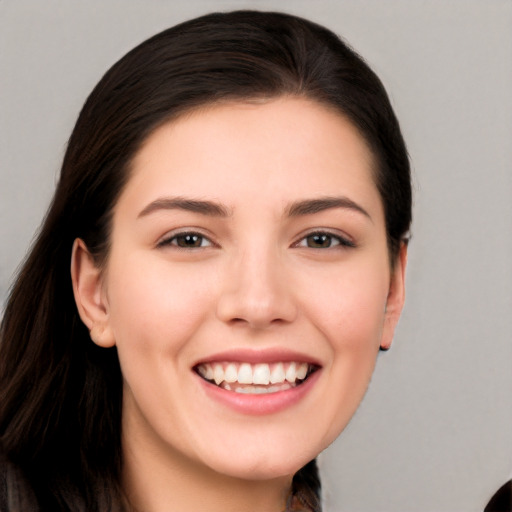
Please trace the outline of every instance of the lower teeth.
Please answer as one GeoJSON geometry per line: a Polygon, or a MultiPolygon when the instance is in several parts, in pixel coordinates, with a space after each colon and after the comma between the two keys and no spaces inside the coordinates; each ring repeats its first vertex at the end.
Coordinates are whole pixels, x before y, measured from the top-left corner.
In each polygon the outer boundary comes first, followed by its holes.
{"type": "Polygon", "coordinates": [[[233,387],[228,383],[223,382],[218,386],[224,389],[229,391],[233,391],[237,393],[246,394],[266,394],[279,392],[294,388],[297,384],[284,383],[279,385],[267,386],[253,386],[249,385],[243,386],[236,386],[233,390],[233,387]]]}

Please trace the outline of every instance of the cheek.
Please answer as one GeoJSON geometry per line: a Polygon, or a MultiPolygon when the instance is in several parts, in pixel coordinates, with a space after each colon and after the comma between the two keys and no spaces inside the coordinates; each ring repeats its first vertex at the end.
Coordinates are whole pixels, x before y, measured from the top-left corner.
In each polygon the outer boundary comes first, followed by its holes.
{"type": "Polygon", "coordinates": [[[109,275],[108,284],[108,294],[110,309],[110,319],[119,351],[128,346],[147,350],[179,350],[186,342],[188,337],[210,312],[211,293],[207,278],[199,271],[192,274],[178,265],[171,265],[163,259],[156,258],[149,262],[135,256],[123,260],[118,260],[111,265],[112,271],[109,275]]]}
{"type": "Polygon", "coordinates": [[[333,305],[330,311],[330,317],[327,326],[329,330],[328,336],[333,353],[332,363],[336,378],[340,380],[342,387],[362,397],[374,368],[376,357],[381,341],[385,318],[385,310],[388,291],[388,283],[381,272],[372,272],[371,268],[360,274],[355,274],[345,281],[333,295],[330,300],[333,305]]]}
{"type": "Polygon", "coordinates": [[[112,260],[108,277],[108,294],[110,310],[110,325],[113,330],[125,385],[124,413],[126,421],[135,422],[137,431],[144,431],[146,423],[138,424],[140,418],[150,418],[149,424],[163,433],[170,429],[178,440],[188,420],[179,417],[176,412],[180,405],[179,399],[171,391],[181,388],[183,376],[189,373],[191,342],[211,313],[212,293],[212,273],[197,269],[194,273],[176,264],[171,265],[163,258],[149,258],[145,255],[134,252],[130,257],[112,260]]]}
{"type": "MultiPolygon", "coordinates": [[[[312,322],[328,343],[330,354],[329,363],[324,369],[325,374],[324,403],[325,435],[322,442],[322,449],[328,446],[344,429],[360,404],[368,387],[374,368],[380,344],[385,316],[385,307],[388,290],[387,271],[382,266],[376,265],[338,273],[325,287],[323,295],[310,296],[309,307],[312,322]]],[[[310,428],[314,429],[314,419],[310,428]]]]}
{"type": "Polygon", "coordinates": [[[335,358],[341,352],[350,350],[356,353],[364,352],[368,348],[378,346],[385,316],[386,301],[389,289],[389,273],[383,263],[378,261],[371,265],[348,265],[322,279],[323,287],[322,292],[318,291],[314,294],[304,294],[309,304],[304,309],[311,312],[313,320],[330,342],[335,358]]]}

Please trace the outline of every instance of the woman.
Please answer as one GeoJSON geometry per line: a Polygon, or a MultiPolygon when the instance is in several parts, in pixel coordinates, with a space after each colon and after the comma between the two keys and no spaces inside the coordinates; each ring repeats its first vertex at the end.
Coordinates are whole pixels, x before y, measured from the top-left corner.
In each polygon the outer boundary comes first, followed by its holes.
{"type": "Polygon", "coordinates": [[[136,47],[109,70],[87,100],[70,139],[55,196],[41,232],[16,281],[2,321],[0,353],[0,434],[4,454],[1,510],[238,510],[320,510],[320,485],[314,458],[342,432],[364,395],[379,349],[388,349],[403,305],[407,234],[411,219],[411,193],[408,157],[401,133],[383,86],[366,64],[331,32],[308,21],[282,14],[241,11],[205,16],[171,28],[136,47]]]}

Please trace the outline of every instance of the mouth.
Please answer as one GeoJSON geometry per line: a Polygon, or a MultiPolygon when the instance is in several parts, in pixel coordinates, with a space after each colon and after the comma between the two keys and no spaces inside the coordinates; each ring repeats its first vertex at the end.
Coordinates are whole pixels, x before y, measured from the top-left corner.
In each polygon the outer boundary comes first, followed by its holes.
{"type": "Polygon", "coordinates": [[[253,364],[246,362],[226,362],[202,363],[195,366],[194,371],[203,379],[209,383],[227,391],[243,394],[270,394],[289,390],[302,385],[320,367],[310,363],[297,361],[253,364]]]}

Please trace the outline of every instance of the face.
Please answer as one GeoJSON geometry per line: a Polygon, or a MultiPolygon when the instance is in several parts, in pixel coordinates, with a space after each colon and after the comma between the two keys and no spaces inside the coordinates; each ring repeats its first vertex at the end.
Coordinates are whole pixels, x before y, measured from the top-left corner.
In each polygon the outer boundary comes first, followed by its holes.
{"type": "Polygon", "coordinates": [[[114,210],[111,249],[97,298],[103,316],[95,320],[100,329],[99,344],[117,344],[124,382],[123,426],[125,438],[167,457],[177,457],[230,476],[260,479],[290,475],[328,446],[344,428],[364,396],[380,345],[388,346],[403,302],[403,256],[390,271],[382,202],[372,178],[372,157],[363,139],[347,119],[306,99],[285,98],[259,103],[233,103],[204,109],[157,128],[134,159],[131,177],[114,210]]]}

